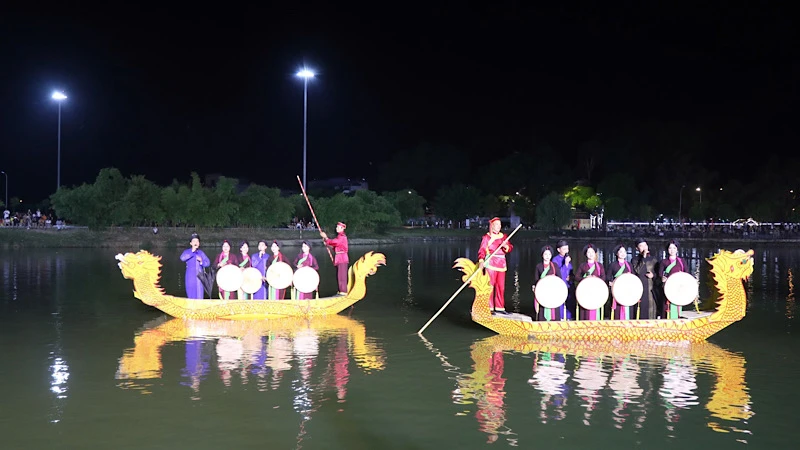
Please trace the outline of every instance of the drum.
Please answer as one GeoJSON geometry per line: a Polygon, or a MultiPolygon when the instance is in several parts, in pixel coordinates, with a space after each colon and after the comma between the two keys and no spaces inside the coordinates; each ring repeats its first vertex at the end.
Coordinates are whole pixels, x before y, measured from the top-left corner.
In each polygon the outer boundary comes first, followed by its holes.
{"type": "Polygon", "coordinates": [[[310,267],[301,267],[293,274],[293,285],[300,293],[311,293],[317,290],[320,279],[317,271],[310,267]]]}
{"type": "Polygon", "coordinates": [[[606,282],[601,278],[590,276],[580,281],[577,286],[576,291],[576,298],[580,306],[588,310],[595,310],[604,306],[608,299],[609,290],[606,282]]]}
{"type": "Polygon", "coordinates": [[[672,304],[680,306],[689,305],[697,299],[699,294],[699,289],[698,282],[691,274],[684,272],[678,272],[669,276],[664,286],[664,292],[666,297],[672,304]]]}
{"type": "Polygon", "coordinates": [[[261,288],[262,284],[262,275],[258,268],[252,267],[248,267],[242,271],[243,279],[241,286],[242,291],[248,294],[253,294],[261,288]]]}
{"type": "Polygon", "coordinates": [[[568,294],[568,289],[566,284],[559,276],[546,276],[537,282],[534,292],[534,296],[537,302],[542,306],[548,308],[558,308],[566,301],[568,294]]]}
{"type": "Polygon", "coordinates": [[[243,280],[242,270],[234,264],[228,264],[218,270],[216,276],[217,284],[221,290],[231,292],[236,291],[241,287],[243,280]]]}
{"type": "Polygon", "coordinates": [[[618,304],[628,307],[637,304],[641,299],[643,292],[643,285],[639,277],[631,273],[624,273],[614,280],[611,290],[614,298],[618,304]]]}
{"type": "Polygon", "coordinates": [[[269,266],[266,273],[267,283],[276,290],[284,289],[292,284],[293,271],[290,265],[284,262],[277,262],[269,266]]]}

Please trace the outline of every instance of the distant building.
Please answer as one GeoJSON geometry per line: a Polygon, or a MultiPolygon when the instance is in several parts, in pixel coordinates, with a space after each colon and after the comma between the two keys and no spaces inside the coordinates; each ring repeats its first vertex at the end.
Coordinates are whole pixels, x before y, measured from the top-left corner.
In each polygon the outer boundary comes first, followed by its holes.
{"type": "Polygon", "coordinates": [[[355,191],[368,189],[368,182],[363,178],[359,180],[349,178],[339,177],[320,180],[313,180],[308,182],[308,190],[328,190],[340,192],[347,194],[355,193],[355,191]]]}

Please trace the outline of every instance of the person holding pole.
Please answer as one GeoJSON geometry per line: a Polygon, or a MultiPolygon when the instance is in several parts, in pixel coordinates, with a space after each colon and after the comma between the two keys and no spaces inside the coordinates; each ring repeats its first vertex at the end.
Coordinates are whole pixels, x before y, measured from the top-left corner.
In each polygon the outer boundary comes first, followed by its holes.
{"type": "Polygon", "coordinates": [[[501,220],[496,216],[489,221],[489,232],[483,236],[478,254],[479,262],[483,263],[484,259],[488,257],[485,267],[488,273],[492,291],[490,299],[490,304],[493,314],[509,314],[505,311],[504,302],[505,274],[507,270],[507,265],[505,255],[513,250],[513,246],[509,241],[505,239],[505,235],[501,231],[501,220]]]}
{"type": "Polygon", "coordinates": [[[342,222],[338,222],[336,226],[337,237],[330,240],[325,232],[320,231],[320,235],[324,241],[326,245],[332,247],[335,253],[334,262],[337,271],[338,295],[346,295],[348,287],[348,268],[349,264],[348,249],[348,241],[345,232],[346,224],[342,222]]]}

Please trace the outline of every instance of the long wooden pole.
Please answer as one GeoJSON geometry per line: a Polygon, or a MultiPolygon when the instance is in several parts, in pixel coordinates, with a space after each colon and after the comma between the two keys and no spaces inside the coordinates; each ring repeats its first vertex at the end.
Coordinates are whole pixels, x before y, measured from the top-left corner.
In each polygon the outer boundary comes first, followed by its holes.
{"type": "Polygon", "coordinates": [[[443,311],[456,297],[469,283],[472,279],[479,271],[484,269],[487,263],[495,254],[498,250],[504,246],[517,231],[521,228],[522,223],[515,228],[495,250],[489,256],[485,258],[481,266],[474,271],[473,273],[440,309],[417,333],[422,336],[422,333],[443,311]]]}
{"type": "MultiPolygon", "coordinates": [[[[299,176],[297,176],[298,183],[300,184],[301,190],[306,201],[318,230],[321,232],[323,231],[317,219],[312,206],[311,207],[310,201],[307,195],[303,184],[299,176]]],[[[332,262],[334,262],[334,258],[329,247],[325,243],[325,248],[326,248],[330,258],[332,262]]]]}

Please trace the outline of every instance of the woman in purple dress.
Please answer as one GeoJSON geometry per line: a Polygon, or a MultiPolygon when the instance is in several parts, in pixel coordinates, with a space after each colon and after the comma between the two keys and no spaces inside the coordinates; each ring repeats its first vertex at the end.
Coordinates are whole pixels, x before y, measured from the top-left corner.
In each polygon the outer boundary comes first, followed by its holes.
{"type": "Polygon", "coordinates": [[[258,242],[258,253],[252,255],[250,259],[252,267],[257,268],[261,274],[262,278],[262,284],[260,289],[253,294],[252,299],[258,299],[263,300],[267,299],[267,289],[265,285],[267,265],[270,258],[270,255],[266,253],[267,247],[266,241],[262,240],[258,242]]]}
{"type": "MultiPolygon", "coordinates": [[[[299,269],[302,267],[310,267],[317,271],[320,269],[317,261],[314,256],[310,252],[310,244],[306,241],[302,241],[302,251],[296,258],[294,262],[295,267],[299,269]]],[[[298,292],[298,299],[310,299],[314,298],[313,293],[306,293],[298,292]]]]}
{"type": "Polygon", "coordinates": [[[186,262],[185,281],[185,285],[187,298],[194,299],[203,299],[204,297],[202,284],[198,278],[198,274],[202,272],[204,268],[210,266],[210,260],[203,251],[199,249],[200,243],[199,235],[195,233],[191,235],[190,244],[190,248],[183,251],[181,255],[181,261],[186,262]]]}

